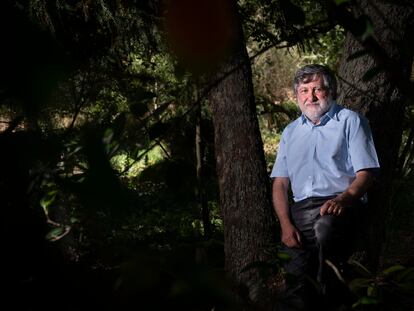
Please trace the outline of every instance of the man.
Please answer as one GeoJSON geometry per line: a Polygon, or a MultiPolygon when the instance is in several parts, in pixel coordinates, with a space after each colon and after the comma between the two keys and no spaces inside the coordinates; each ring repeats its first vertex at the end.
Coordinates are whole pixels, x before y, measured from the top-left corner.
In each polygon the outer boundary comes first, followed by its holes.
{"type": "Polygon", "coordinates": [[[335,103],[336,95],[336,79],[329,69],[320,65],[308,65],[298,70],[294,78],[294,90],[302,115],[286,127],[282,134],[276,160],[271,175],[274,179],[273,186],[273,205],[280,222],[282,243],[291,260],[285,267],[288,272],[298,277],[299,285],[296,292],[304,302],[303,309],[311,309],[309,296],[305,284],[306,275],[318,281],[324,294],[326,291],[327,280],[326,275],[331,269],[326,264],[327,260],[337,265],[345,261],[350,254],[349,239],[352,217],[359,213],[362,206],[361,201],[373,180],[373,172],[379,168],[378,160],[368,122],[364,117],[335,103]],[[291,185],[294,203],[289,207],[289,185],[291,185]]]}

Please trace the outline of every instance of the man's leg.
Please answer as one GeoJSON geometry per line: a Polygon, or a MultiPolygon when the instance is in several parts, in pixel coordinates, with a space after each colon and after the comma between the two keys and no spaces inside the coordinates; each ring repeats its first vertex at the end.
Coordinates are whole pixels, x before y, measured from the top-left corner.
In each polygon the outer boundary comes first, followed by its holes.
{"type": "Polygon", "coordinates": [[[324,215],[315,222],[314,229],[319,255],[319,265],[317,278],[318,282],[321,286],[324,301],[328,306],[345,304],[348,291],[346,287],[336,274],[333,268],[327,264],[328,260],[341,273],[344,266],[351,253],[351,246],[348,232],[350,227],[350,215],[335,216],[331,215],[324,215]]]}
{"type": "Polygon", "coordinates": [[[293,276],[296,281],[296,285],[289,284],[291,287],[287,289],[287,293],[294,301],[296,305],[296,309],[292,307],[291,309],[287,308],[285,310],[312,310],[316,308],[317,297],[318,289],[315,285],[319,266],[318,255],[318,245],[316,242],[314,227],[315,222],[320,218],[319,211],[320,206],[327,200],[332,197],[327,198],[312,198],[301,201],[294,204],[290,207],[292,222],[301,233],[302,239],[302,244],[301,248],[285,248],[283,249],[291,258],[290,262],[285,265],[286,272],[293,276]]]}
{"type": "Polygon", "coordinates": [[[284,311],[315,310],[315,299],[318,293],[315,283],[310,281],[316,278],[315,272],[318,266],[316,249],[292,248],[283,247],[280,251],[287,253],[291,259],[288,263],[283,266],[287,274],[285,278],[286,283],[285,291],[279,298],[279,310],[284,311]]]}

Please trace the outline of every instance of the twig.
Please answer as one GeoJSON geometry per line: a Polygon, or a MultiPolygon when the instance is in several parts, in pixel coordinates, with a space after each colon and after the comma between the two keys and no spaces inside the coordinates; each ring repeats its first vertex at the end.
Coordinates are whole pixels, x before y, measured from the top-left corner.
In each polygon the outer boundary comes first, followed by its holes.
{"type": "Polygon", "coordinates": [[[326,259],[325,260],[326,264],[333,270],[340,281],[345,284],[346,282],[342,276],[339,270],[330,260],[326,259]]]}

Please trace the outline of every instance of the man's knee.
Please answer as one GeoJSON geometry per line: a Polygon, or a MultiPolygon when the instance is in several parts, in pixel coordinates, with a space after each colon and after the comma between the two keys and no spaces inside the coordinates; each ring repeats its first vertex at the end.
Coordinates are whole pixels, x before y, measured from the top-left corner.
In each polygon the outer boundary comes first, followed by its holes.
{"type": "Polygon", "coordinates": [[[318,244],[322,246],[329,246],[330,244],[334,242],[335,238],[338,237],[338,229],[340,228],[337,228],[338,224],[336,220],[337,216],[329,215],[325,215],[321,217],[315,222],[314,227],[315,237],[318,244]]]}

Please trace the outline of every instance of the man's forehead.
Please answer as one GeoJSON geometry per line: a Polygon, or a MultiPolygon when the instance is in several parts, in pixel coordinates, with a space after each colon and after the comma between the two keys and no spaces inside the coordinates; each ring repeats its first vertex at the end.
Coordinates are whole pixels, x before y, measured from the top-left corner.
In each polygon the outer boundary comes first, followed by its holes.
{"type": "Polygon", "coordinates": [[[312,82],[319,82],[323,87],[324,85],[324,81],[321,75],[319,74],[310,74],[312,75],[307,75],[302,78],[299,82],[299,86],[304,86],[312,82]]]}

